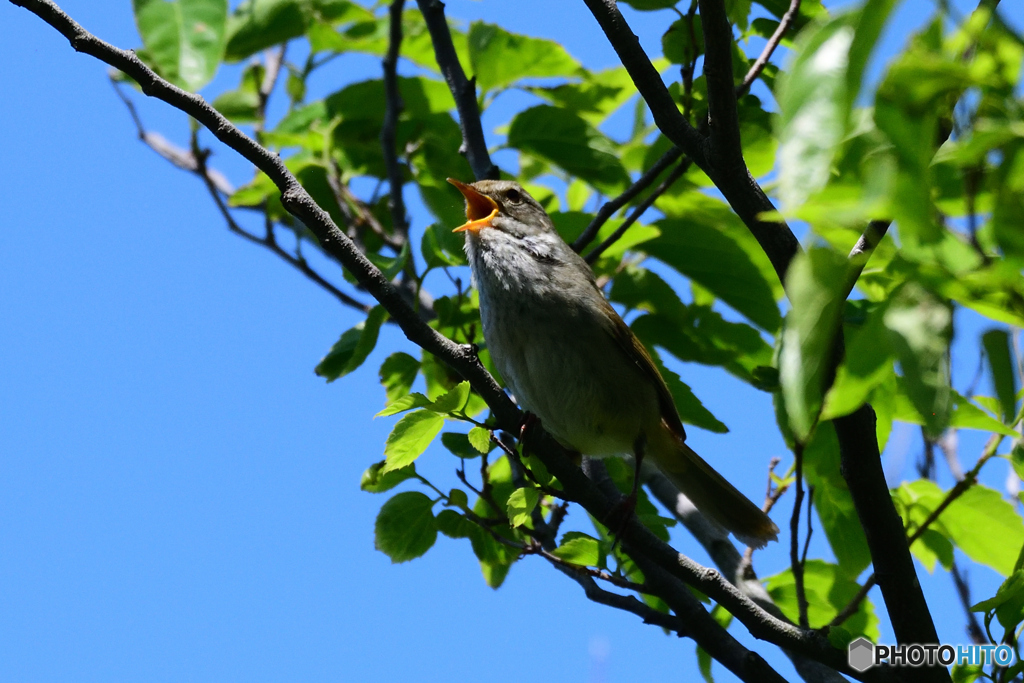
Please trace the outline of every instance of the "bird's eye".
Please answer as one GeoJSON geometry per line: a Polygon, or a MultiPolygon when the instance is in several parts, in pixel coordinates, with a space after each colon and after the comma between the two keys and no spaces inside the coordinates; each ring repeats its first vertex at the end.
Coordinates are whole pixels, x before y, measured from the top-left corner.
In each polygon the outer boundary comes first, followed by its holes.
{"type": "Polygon", "coordinates": [[[514,189],[510,189],[506,191],[505,196],[507,200],[513,203],[519,203],[522,199],[522,195],[518,190],[514,189]]]}

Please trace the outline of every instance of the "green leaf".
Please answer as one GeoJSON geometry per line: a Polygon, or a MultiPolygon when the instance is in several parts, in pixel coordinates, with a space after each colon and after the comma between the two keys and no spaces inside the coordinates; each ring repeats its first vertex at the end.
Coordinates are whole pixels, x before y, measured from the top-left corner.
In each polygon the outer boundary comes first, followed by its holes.
{"type": "Polygon", "coordinates": [[[446,504],[464,509],[468,509],[468,498],[466,493],[460,489],[454,488],[450,490],[448,497],[448,501],[446,504]]]}
{"type": "Polygon", "coordinates": [[[780,75],[777,89],[779,106],[780,168],[779,180],[780,192],[785,210],[791,211],[828,183],[837,150],[851,129],[851,111],[861,87],[864,70],[896,0],[868,0],[862,9],[835,15],[799,33],[794,48],[797,55],[790,68],[780,75]]]}
{"type": "Polygon", "coordinates": [[[480,456],[480,452],[472,446],[466,434],[451,432],[444,432],[441,436],[442,445],[454,455],[460,458],[467,459],[475,458],[480,456]]]}
{"type": "Polygon", "coordinates": [[[397,470],[383,471],[386,461],[381,461],[372,465],[362,474],[360,484],[361,490],[373,493],[381,493],[393,488],[403,481],[415,476],[415,464],[397,470]]]}
{"type": "Polygon", "coordinates": [[[424,452],[443,427],[444,419],[440,414],[427,410],[419,410],[403,417],[395,426],[386,441],[384,452],[386,457],[385,472],[402,468],[410,464],[424,452]]]}
{"type": "Polygon", "coordinates": [[[450,509],[446,509],[439,512],[436,517],[437,529],[450,538],[470,538],[474,530],[478,527],[463,515],[456,512],[450,509]]]}
{"type": "Polygon", "coordinates": [[[376,306],[371,310],[366,319],[344,333],[315,368],[315,373],[331,382],[350,373],[359,367],[376,345],[380,328],[388,315],[382,306],[376,306]]]}
{"type": "Polygon", "coordinates": [[[136,23],[147,52],[159,74],[188,90],[197,91],[211,80],[216,71],[224,51],[227,14],[227,0],[133,0],[136,23]]]}
{"type": "Polygon", "coordinates": [[[380,367],[379,374],[380,381],[386,392],[387,401],[391,403],[408,394],[420,368],[420,362],[409,354],[402,352],[396,352],[387,357],[380,367]]]}
{"type": "Polygon", "coordinates": [[[971,612],[989,612],[994,611],[999,622],[1008,632],[1016,630],[1017,625],[1024,619],[1024,571],[1018,570],[1002,583],[994,597],[979,603],[971,607],[971,612]]]}
{"type": "Polygon", "coordinates": [[[526,525],[531,525],[531,515],[538,503],[540,498],[538,490],[533,488],[517,488],[510,495],[507,502],[507,512],[511,525],[515,527],[526,525]]]}
{"type": "Polygon", "coordinates": [[[805,440],[816,422],[821,408],[826,375],[833,351],[833,341],[839,325],[847,260],[832,250],[823,248],[812,248],[794,259],[788,271],[787,284],[791,305],[783,332],[779,366],[782,393],[791,428],[798,439],[805,440]]]}
{"type": "Polygon", "coordinates": [[[701,285],[756,324],[770,332],[778,330],[781,319],[773,294],[773,287],[741,246],[729,235],[721,231],[712,223],[703,223],[698,215],[685,218],[664,219],[655,223],[661,232],[660,236],[644,244],[643,251],[664,262],[701,285]]]}
{"type": "Polygon", "coordinates": [[[464,239],[461,235],[453,233],[452,228],[438,223],[433,223],[425,229],[421,242],[421,251],[428,268],[468,265],[463,249],[464,239]]]}
{"type": "Polygon", "coordinates": [[[992,377],[993,385],[1000,403],[1003,422],[1009,424],[1013,421],[1017,414],[1016,403],[1016,374],[1013,363],[1009,335],[1003,330],[991,329],[982,336],[982,340],[992,377]]]}
{"type": "MultiPolygon", "coordinates": [[[[948,423],[949,427],[959,429],[973,429],[998,433],[1011,437],[1017,437],[1019,433],[986,413],[957,392],[951,390],[952,411],[948,423]]],[[[901,421],[924,426],[928,422],[910,398],[906,378],[895,376],[890,397],[892,401],[892,418],[901,421]]],[[[874,396],[878,396],[877,391],[874,396]]]]}
{"type": "MultiPolygon", "coordinates": [[[[1013,572],[1020,548],[1024,545],[1024,522],[1011,505],[996,491],[980,484],[975,484],[950,504],[929,528],[942,533],[974,561],[992,568],[1004,576],[1008,576],[1013,572]]],[[[893,492],[894,499],[906,521],[915,526],[920,525],[927,516],[941,504],[948,494],[931,481],[922,479],[912,482],[906,482],[893,492]]]]}
{"type": "MultiPolygon", "coordinates": [[[[720,199],[708,195],[687,183],[677,183],[656,201],[655,206],[671,219],[682,219],[673,224],[683,227],[699,223],[704,229],[714,229],[726,235],[743,251],[761,274],[764,282],[768,283],[773,300],[780,300],[785,294],[783,287],[774,267],[757,240],[728,204],[720,199]]],[[[782,317],[777,314],[773,317],[780,322],[782,317]]],[[[779,329],[777,325],[769,331],[779,329]]]]}
{"type": "MultiPolygon", "coordinates": [[[[637,94],[635,85],[624,67],[619,66],[592,73],[586,72],[579,82],[567,83],[551,87],[529,87],[525,89],[558,107],[576,113],[592,125],[596,126],[602,123],[612,114],[637,94]]],[[[657,59],[652,63],[659,72],[664,70],[668,65],[667,60],[657,59]]],[[[580,206],[569,206],[573,210],[578,210],[580,206]]]]}
{"type": "Polygon", "coordinates": [[[811,195],[827,184],[836,149],[845,134],[848,111],[847,74],[850,47],[854,39],[857,14],[846,12],[799,33],[794,50],[797,55],[790,68],[781,74],[778,82],[780,162],[779,190],[784,210],[790,211],[798,207],[811,195]]]}
{"type": "Polygon", "coordinates": [[[655,350],[649,349],[651,357],[668,387],[681,420],[687,424],[691,424],[715,433],[728,433],[728,427],[716,418],[701,402],[693,393],[689,386],[682,382],[678,374],[666,368],[655,350]]]}
{"type": "Polygon", "coordinates": [[[388,404],[384,409],[377,413],[374,417],[385,417],[409,410],[419,408],[430,406],[432,402],[427,397],[420,393],[414,391],[414,393],[403,395],[388,404]]]}
{"type": "Polygon", "coordinates": [[[243,0],[228,19],[227,28],[227,46],[224,58],[229,61],[238,61],[267,48],[304,35],[312,10],[332,5],[347,5],[351,3],[340,3],[334,0],[243,0]]]}
{"type": "Polygon", "coordinates": [[[462,381],[450,390],[435,400],[428,408],[433,411],[440,413],[447,413],[460,410],[465,406],[469,398],[471,389],[468,381],[462,381]]]}
{"type": "Polygon", "coordinates": [[[560,546],[553,550],[553,554],[561,559],[574,564],[584,566],[601,566],[602,554],[600,541],[590,536],[580,532],[568,532],[563,536],[560,546]]]}
{"type": "Polygon", "coordinates": [[[630,327],[648,348],[662,347],[680,360],[720,366],[747,382],[761,389],[772,391],[777,387],[777,372],[771,367],[773,352],[756,329],[743,323],[727,322],[719,313],[706,306],[697,305],[688,307],[681,319],[669,313],[659,313],[639,316],[630,327]],[[775,382],[769,381],[774,373],[775,382]]]}
{"type": "Polygon", "coordinates": [[[936,439],[949,423],[952,406],[948,354],[948,349],[952,336],[952,310],[948,302],[942,301],[916,283],[910,282],[894,295],[884,315],[884,323],[890,333],[890,342],[895,349],[904,377],[906,390],[918,413],[924,417],[926,432],[936,439]]]}
{"type": "Polygon", "coordinates": [[[712,672],[712,657],[708,652],[698,645],[696,652],[698,663],[698,668],[705,683],[714,683],[712,672]]]}
{"type": "Polygon", "coordinates": [[[662,50],[665,58],[674,64],[688,65],[704,53],[704,40],[702,24],[699,18],[692,16],[688,19],[684,17],[673,22],[662,37],[662,50]]]}
{"type": "Polygon", "coordinates": [[[493,447],[491,440],[491,434],[486,428],[480,427],[473,427],[469,432],[467,437],[470,443],[475,449],[481,453],[488,453],[493,447]]]}
{"type": "Polygon", "coordinates": [[[615,143],[575,113],[547,105],[539,105],[520,112],[511,122],[507,139],[508,145],[552,163],[570,174],[593,184],[605,192],[615,192],[623,190],[629,183],[629,178],[618,156],[615,143]]]}
{"type": "Polygon", "coordinates": [[[475,20],[470,26],[468,41],[470,63],[478,86],[482,92],[505,88],[523,78],[564,77],[574,75],[580,71],[580,66],[561,45],[554,41],[510,33],[497,25],[475,20]]]}
{"type": "Polygon", "coordinates": [[[419,557],[426,553],[435,543],[437,534],[437,523],[432,511],[433,502],[425,494],[415,491],[398,493],[385,503],[378,514],[375,525],[375,547],[386,554],[393,563],[402,563],[419,557]]]}
{"type": "Polygon", "coordinates": [[[929,528],[922,535],[911,547],[912,554],[917,557],[929,572],[933,572],[937,560],[947,570],[951,569],[953,558],[953,544],[941,533],[929,528]]]}
{"type": "Polygon", "coordinates": [[[821,422],[804,451],[804,474],[809,485],[814,487],[813,504],[830,545],[842,571],[852,578],[857,576],[872,562],[864,530],[845,480],[840,471],[840,459],[839,444],[832,422],[821,422]]]}
{"type": "Polygon", "coordinates": [[[858,328],[848,332],[845,355],[837,373],[836,378],[826,397],[822,418],[831,419],[854,412],[867,400],[873,390],[894,373],[893,354],[884,320],[885,307],[877,307],[867,313],[866,321],[858,328]]]}
{"type": "MultiPolygon", "coordinates": [[[[804,583],[808,606],[808,617],[811,628],[821,628],[831,621],[852,599],[861,589],[857,582],[850,578],[836,565],[819,560],[808,560],[804,568],[804,583]]],[[[788,569],[765,580],[768,593],[787,618],[796,623],[799,617],[794,577],[788,569]]],[[[854,638],[863,636],[876,643],[879,638],[878,621],[870,601],[866,599],[861,602],[857,612],[844,622],[844,626],[854,638]]]]}

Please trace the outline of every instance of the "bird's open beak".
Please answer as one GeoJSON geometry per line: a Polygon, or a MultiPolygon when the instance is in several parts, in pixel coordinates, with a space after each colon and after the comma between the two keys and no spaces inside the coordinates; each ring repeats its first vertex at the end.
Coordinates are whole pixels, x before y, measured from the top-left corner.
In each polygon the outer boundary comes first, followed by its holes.
{"type": "Polygon", "coordinates": [[[466,200],[466,212],[467,222],[452,231],[459,232],[469,231],[474,233],[486,227],[491,227],[491,223],[498,214],[499,208],[494,200],[478,191],[474,187],[449,177],[446,181],[455,186],[464,196],[466,200]]]}

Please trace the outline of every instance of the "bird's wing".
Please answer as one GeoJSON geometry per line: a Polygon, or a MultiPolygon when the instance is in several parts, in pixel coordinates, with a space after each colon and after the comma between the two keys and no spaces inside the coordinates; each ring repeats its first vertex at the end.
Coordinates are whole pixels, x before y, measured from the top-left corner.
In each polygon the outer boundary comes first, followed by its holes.
{"type": "Polygon", "coordinates": [[[626,354],[652,382],[656,387],[662,418],[675,434],[685,441],[686,433],[675,406],[673,398],[664,380],[643,344],[598,290],[599,300],[607,315],[608,324],[607,330],[626,354]]]}

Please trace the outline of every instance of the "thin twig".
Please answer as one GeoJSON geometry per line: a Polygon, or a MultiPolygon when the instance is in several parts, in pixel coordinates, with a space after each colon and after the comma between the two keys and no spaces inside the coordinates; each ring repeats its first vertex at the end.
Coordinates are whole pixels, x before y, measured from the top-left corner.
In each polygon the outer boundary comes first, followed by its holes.
{"type": "Polygon", "coordinates": [[[689,159],[683,159],[676,167],[668,177],[640,204],[634,209],[623,223],[606,239],[598,246],[585,256],[586,263],[592,264],[610,247],[622,237],[625,233],[653,204],[665,192],[687,171],[691,163],[689,159]]]}
{"type": "Polygon", "coordinates": [[[682,151],[677,147],[672,147],[646,172],[626,190],[615,198],[603,204],[593,219],[573,243],[571,248],[578,253],[593,240],[605,222],[621,208],[627,204],[655,181],[659,175],[682,156],[682,151]]]}
{"type": "Polygon", "coordinates": [[[977,618],[977,613],[971,610],[973,603],[970,593],[970,588],[966,571],[960,570],[955,558],[951,566],[951,573],[960,603],[965,613],[967,621],[966,631],[972,642],[976,644],[987,644],[989,641],[977,618]]]}
{"type": "Polygon", "coordinates": [[[815,488],[809,485],[807,499],[807,511],[806,516],[807,530],[800,562],[802,569],[806,567],[808,553],[813,531],[812,518],[814,492],[815,488]]]}
{"type": "Polygon", "coordinates": [[[269,98],[275,87],[283,64],[287,48],[287,43],[283,43],[276,50],[272,49],[265,50],[265,70],[263,79],[259,86],[256,113],[256,121],[254,125],[254,133],[258,141],[262,141],[266,123],[266,111],[269,98]]]}
{"type": "Polygon", "coordinates": [[[389,203],[392,219],[393,231],[404,240],[407,239],[409,225],[403,195],[403,172],[397,155],[396,144],[396,130],[399,116],[404,107],[398,87],[397,64],[403,37],[402,28],[402,16],[405,0],[393,0],[389,9],[389,44],[387,53],[382,61],[384,76],[385,102],[385,113],[380,135],[384,162],[390,187],[389,203]]]}
{"type": "Polygon", "coordinates": [[[751,66],[740,85],[736,87],[737,97],[745,94],[752,84],[760,74],[768,63],[773,53],[785,35],[799,11],[801,0],[791,0],[790,6],[780,20],[779,24],[766,44],[760,55],[751,66]]]}
{"type": "MultiPolygon", "coordinates": [[[[980,471],[984,464],[994,456],[1003,438],[1001,434],[993,433],[987,442],[979,459],[973,468],[947,492],[946,496],[940,503],[913,532],[908,535],[906,544],[908,548],[915,542],[920,539],[930,526],[951,504],[976,483],[980,471]]],[[[877,577],[874,572],[867,580],[855,597],[846,605],[828,625],[830,627],[840,625],[857,611],[859,604],[877,582],[877,577]]]]}
{"type": "Polygon", "coordinates": [[[434,48],[436,60],[455,99],[463,141],[460,151],[465,155],[477,180],[498,179],[501,173],[490,159],[482,126],[474,81],[467,78],[456,53],[447,21],[444,14],[444,3],[439,0],[418,0],[418,4],[431,37],[434,48]]]}
{"type": "Polygon", "coordinates": [[[804,628],[809,628],[808,615],[808,606],[804,583],[803,565],[799,555],[799,523],[804,495],[803,484],[803,443],[797,442],[794,447],[795,465],[795,493],[794,504],[790,522],[790,530],[791,534],[790,549],[791,570],[793,575],[797,598],[799,617],[799,624],[804,628]]]}
{"type": "Polygon", "coordinates": [[[268,224],[268,231],[262,239],[243,229],[235,220],[212,179],[206,166],[206,160],[210,151],[199,149],[197,136],[194,132],[192,137],[193,155],[197,163],[196,173],[203,181],[209,193],[231,232],[254,244],[264,247],[301,272],[309,279],[318,285],[345,305],[368,314],[372,307],[359,301],[339,289],[310,267],[305,260],[296,257],[283,250],[275,239],[272,224],[268,224]]]}

